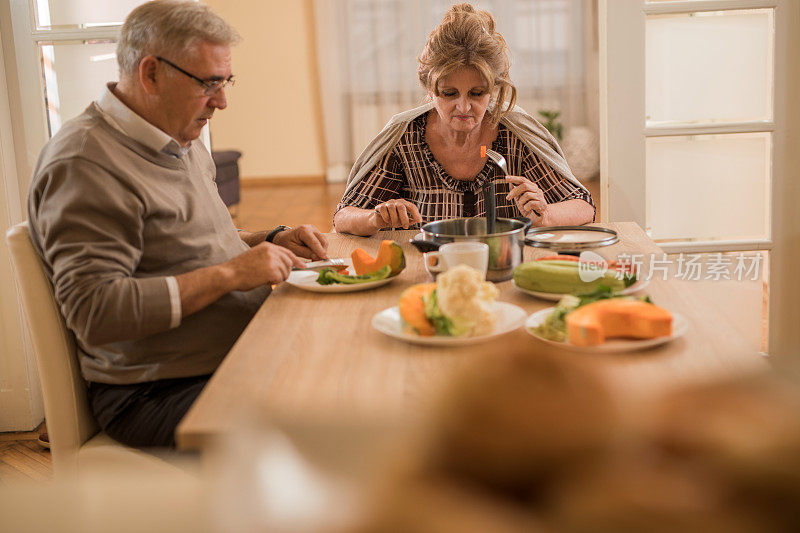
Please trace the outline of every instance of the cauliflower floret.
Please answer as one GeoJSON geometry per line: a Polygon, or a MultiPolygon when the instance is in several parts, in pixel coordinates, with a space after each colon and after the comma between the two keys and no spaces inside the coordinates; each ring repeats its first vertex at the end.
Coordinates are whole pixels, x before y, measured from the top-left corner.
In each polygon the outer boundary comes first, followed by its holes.
{"type": "Polygon", "coordinates": [[[465,336],[478,336],[491,333],[495,329],[496,318],[490,309],[499,292],[493,283],[484,281],[480,272],[465,265],[459,265],[438,276],[437,282],[437,293],[438,303],[442,313],[455,322],[466,331],[465,336]]]}

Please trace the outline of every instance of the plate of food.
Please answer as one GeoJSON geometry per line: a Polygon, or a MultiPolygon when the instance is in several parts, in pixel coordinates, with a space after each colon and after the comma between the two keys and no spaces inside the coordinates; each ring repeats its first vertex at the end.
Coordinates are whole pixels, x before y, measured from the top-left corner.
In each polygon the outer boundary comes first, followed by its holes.
{"type": "Polygon", "coordinates": [[[684,335],[688,328],[688,321],[681,315],[653,304],[648,296],[637,298],[613,293],[605,287],[595,293],[581,297],[565,296],[557,306],[539,311],[529,316],[525,322],[525,328],[528,333],[543,342],[573,351],[592,353],[616,353],[643,350],[669,342],[684,335]]]}
{"type": "Polygon", "coordinates": [[[612,292],[624,295],[630,295],[642,291],[649,283],[649,279],[642,279],[627,265],[620,264],[615,261],[604,262],[601,269],[587,276],[588,269],[595,268],[589,263],[581,263],[578,257],[561,255],[538,259],[518,265],[514,271],[513,283],[516,288],[525,293],[538,298],[551,301],[559,301],[567,295],[589,294],[601,287],[608,287],[612,292]]]}
{"type": "Polygon", "coordinates": [[[481,273],[467,266],[460,265],[440,275],[435,283],[417,284],[403,292],[397,306],[383,310],[373,316],[371,325],[378,331],[394,338],[415,344],[430,345],[460,345],[484,342],[514,330],[523,325],[527,314],[522,308],[508,303],[495,301],[499,292],[493,283],[484,281],[481,273]]]}
{"type": "Polygon", "coordinates": [[[402,271],[405,267],[405,259],[403,251],[399,244],[390,240],[384,240],[379,247],[377,257],[374,258],[362,249],[356,249],[349,258],[344,261],[344,266],[337,268],[326,267],[321,269],[307,270],[293,270],[285,282],[295,287],[308,291],[324,293],[340,293],[366,290],[376,288],[387,284],[394,280],[402,271]]]}

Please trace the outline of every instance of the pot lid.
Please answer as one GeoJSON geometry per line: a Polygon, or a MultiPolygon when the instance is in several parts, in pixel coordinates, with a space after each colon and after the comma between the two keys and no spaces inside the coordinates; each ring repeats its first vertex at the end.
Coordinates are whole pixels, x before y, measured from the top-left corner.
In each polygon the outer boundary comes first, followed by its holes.
{"type": "Polygon", "coordinates": [[[427,239],[443,238],[468,239],[483,238],[489,236],[496,237],[517,234],[521,235],[531,224],[530,220],[526,218],[497,218],[495,222],[495,233],[487,234],[486,217],[466,217],[434,221],[424,224],[420,229],[427,239]]]}
{"type": "Polygon", "coordinates": [[[526,233],[525,243],[530,246],[549,249],[557,251],[579,251],[611,245],[619,241],[617,232],[611,229],[588,226],[552,226],[546,227],[533,228],[526,233]]]}

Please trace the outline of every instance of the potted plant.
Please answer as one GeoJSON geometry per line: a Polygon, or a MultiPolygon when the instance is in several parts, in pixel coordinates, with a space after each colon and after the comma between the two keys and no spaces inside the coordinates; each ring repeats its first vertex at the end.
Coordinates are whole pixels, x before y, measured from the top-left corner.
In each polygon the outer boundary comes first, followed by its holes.
{"type": "Polygon", "coordinates": [[[562,139],[562,124],[557,120],[560,115],[560,111],[556,110],[541,110],[537,113],[542,117],[542,124],[560,143],[562,139]]]}
{"type": "Polygon", "coordinates": [[[539,114],[542,118],[542,124],[558,141],[564,153],[566,159],[575,177],[582,181],[595,179],[599,172],[599,145],[596,134],[589,128],[584,126],[570,127],[565,136],[563,136],[563,125],[558,119],[561,111],[555,110],[539,110],[539,114]]]}

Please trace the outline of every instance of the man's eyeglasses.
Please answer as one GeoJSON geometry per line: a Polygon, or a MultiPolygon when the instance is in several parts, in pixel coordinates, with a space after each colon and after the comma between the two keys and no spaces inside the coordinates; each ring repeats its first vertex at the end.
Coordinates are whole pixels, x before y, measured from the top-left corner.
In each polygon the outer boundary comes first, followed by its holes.
{"type": "Polygon", "coordinates": [[[159,56],[155,56],[157,60],[164,62],[181,73],[191,78],[201,84],[204,88],[204,94],[208,96],[214,95],[227,86],[231,86],[235,85],[235,77],[232,75],[226,79],[210,80],[204,80],[194,75],[179,67],[170,61],[159,56]]]}

